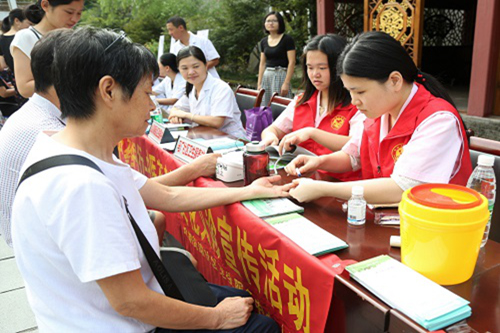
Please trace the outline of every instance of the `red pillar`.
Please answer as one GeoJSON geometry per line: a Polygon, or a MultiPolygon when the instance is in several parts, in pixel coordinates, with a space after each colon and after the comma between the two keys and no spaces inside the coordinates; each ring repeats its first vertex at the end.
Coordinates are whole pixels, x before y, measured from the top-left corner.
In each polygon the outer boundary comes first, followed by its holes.
{"type": "Polygon", "coordinates": [[[316,0],[317,6],[317,31],[318,35],[327,33],[331,33],[335,32],[334,17],[334,0],[316,0]]]}
{"type": "Polygon", "coordinates": [[[493,0],[478,0],[473,50],[471,79],[470,85],[467,115],[484,117],[493,113],[495,94],[497,66],[499,54],[500,14],[500,2],[493,0]]]}

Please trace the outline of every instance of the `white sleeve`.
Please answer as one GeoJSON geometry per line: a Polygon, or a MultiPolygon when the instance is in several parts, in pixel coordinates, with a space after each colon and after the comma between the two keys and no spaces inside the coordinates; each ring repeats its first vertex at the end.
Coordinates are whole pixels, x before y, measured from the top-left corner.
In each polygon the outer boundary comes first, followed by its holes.
{"type": "Polygon", "coordinates": [[[393,171],[393,175],[406,177],[424,183],[448,183],[452,177],[460,167],[461,155],[463,151],[463,140],[460,128],[459,120],[450,111],[440,111],[430,116],[421,123],[415,130],[410,140],[403,148],[403,152],[397,161],[393,171]]]}
{"type": "Polygon", "coordinates": [[[298,96],[294,98],[273,123],[273,125],[277,127],[278,129],[287,134],[293,131],[293,124],[295,108],[298,100],[299,96],[298,96]]]}
{"type": "Polygon", "coordinates": [[[349,135],[350,137],[359,136],[360,132],[362,133],[364,126],[363,124],[366,117],[364,114],[359,111],[357,111],[357,113],[350,119],[349,124],[350,126],[349,131],[349,135]]]}
{"type": "Polygon", "coordinates": [[[216,49],[215,48],[212,42],[208,39],[203,38],[204,42],[204,51],[206,58],[207,61],[209,61],[220,58],[220,56],[216,49]]]}
{"type": "Polygon", "coordinates": [[[187,112],[190,112],[190,109],[189,98],[185,93],[174,105],[174,107],[187,112]]]}
{"type": "Polygon", "coordinates": [[[133,179],[137,189],[140,190],[145,184],[148,179],[146,176],[139,172],[131,168],[132,174],[133,179]]]}
{"type": "MultiPolygon", "coordinates": [[[[235,107],[237,110],[237,106],[236,99],[234,93],[229,86],[225,83],[215,85],[211,92],[210,107],[210,116],[220,116],[224,117],[233,118],[235,107]]],[[[216,79],[214,79],[220,81],[222,80],[216,79]]]]}
{"type": "Polygon", "coordinates": [[[172,93],[172,97],[171,95],[170,98],[174,98],[179,99],[183,96],[185,95],[186,81],[182,79],[182,80],[175,79],[172,93]]]}
{"type": "Polygon", "coordinates": [[[165,77],[159,84],[158,84],[153,87],[153,92],[157,93],[158,95],[157,99],[158,98],[163,98],[159,96],[166,96],[166,93],[165,84],[167,80],[165,77]]]}
{"type": "Polygon", "coordinates": [[[122,198],[110,181],[103,175],[99,177],[92,173],[87,176],[78,177],[66,176],[63,186],[56,186],[53,193],[60,193],[65,198],[63,202],[55,203],[47,208],[46,228],[51,237],[66,257],[74,272],[82,283],[94,281],[140,268],[139,250],[136,244],[135,236],[122,203],[122,198]]]}
{"type": "Polygon", "coordinates": [[[353,171],[357,171],[361,168],[360,155],[360,148],[362,139],[363,131],[363,125],[362,129],[356,132],[342,148],[341,151],[342,151],[350,156],[351,164],[353,171]]]}
{"type": "Polygon", "coordinates": [[[30,60],[31,58],[31,52],[38,39],[34,33],[29,29],[23,29],[16,34],[10,46],[10,52],[12,52],[15,47],[22,51],[30,60]]]}

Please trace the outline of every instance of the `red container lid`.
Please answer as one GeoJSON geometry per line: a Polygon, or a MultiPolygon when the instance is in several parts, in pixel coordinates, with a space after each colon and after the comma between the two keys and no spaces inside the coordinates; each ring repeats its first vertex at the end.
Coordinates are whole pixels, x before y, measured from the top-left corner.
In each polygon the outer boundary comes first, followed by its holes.
{"type": "Polygon", "coordinates": [[[448,184],[424,184],[413,187],[409,192],[408,197],[409,199],[419,204],[430,207],[442,209],[456,210],[463,209],[468,209],[476,207],[482,204],[483,200],[477,191],[468,188],[463,186],[448,184]]]}

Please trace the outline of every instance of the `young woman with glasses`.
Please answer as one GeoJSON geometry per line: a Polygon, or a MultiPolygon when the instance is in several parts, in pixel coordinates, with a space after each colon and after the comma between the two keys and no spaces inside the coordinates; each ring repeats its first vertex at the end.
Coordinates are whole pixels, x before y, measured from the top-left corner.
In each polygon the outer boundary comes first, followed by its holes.
{"type": "Polygon", "coordinates": [[[285,24],[282,15],[277,12],[269,12],[264,19],[264,32],[269,35],[263,38],[260,43],[261,54],[260,59],[258,81],[258,89],[265,88],[265,93],[263,99],[263,104],[267,105],[273,93],[278,92],[280,96],[291,98],[293,96],[291,90],[291,81],[293,74],[296,61],[296,54],[295,45],[292,37],[284,33],[285,31],[285,24]]]}

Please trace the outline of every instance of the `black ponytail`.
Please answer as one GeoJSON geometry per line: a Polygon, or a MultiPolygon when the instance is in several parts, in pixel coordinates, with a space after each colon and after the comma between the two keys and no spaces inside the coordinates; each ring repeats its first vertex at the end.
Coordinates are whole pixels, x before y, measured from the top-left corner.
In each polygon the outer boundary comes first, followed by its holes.
{"type": "Polygon", "coordinates": [[[3,33],[5,33],[9,31],[11,27],[9,20],[9,16],[5,17],[2,21],[1,29],[3,33]]]}
{"type": "Polygon", "coordinates": [[[433,95],[445,100],[455,107],[455,104],[444,87],[432,75],[420,72],[411,58],[402,45],[388,34],[381,32],[372,31],[363,33],[358,35],[348,44],[339,58],[337,66],[337,75],[343,74],[355,77],[365,78],[375,80],[382,83],[387,81],[390,74],[394,71],[398,71],[406,82],[411,83],[416,81],[424,86],[433,95]]]}

